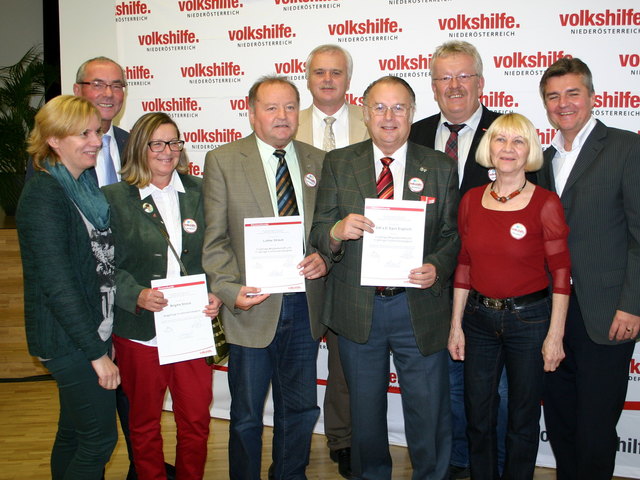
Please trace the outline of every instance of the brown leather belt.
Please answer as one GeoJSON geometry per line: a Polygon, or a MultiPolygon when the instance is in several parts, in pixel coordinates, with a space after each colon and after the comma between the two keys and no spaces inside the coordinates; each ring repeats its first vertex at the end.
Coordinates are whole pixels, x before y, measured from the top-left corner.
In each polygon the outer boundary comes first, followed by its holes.
{"type": "Polygon", "coordinates": [[[517,310],[523,308],[548,297],[549,294],[548,289],[545,289],[525,295],[500,299],[487,297],[474,290],[470,291],[469,297],[484,305],[485,307],[496,310],[517,310]]]}

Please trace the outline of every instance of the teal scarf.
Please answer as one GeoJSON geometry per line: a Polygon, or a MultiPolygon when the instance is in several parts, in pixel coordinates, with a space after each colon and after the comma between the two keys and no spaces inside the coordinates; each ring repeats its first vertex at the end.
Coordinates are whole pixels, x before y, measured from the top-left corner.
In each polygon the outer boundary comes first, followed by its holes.
{"type": "Polygon", "coordinates": [[[47,166],[46,170],[60,183],[67,195],[76,205],[93,226],[99,230],[103,231],[109,228],[110,222],[110,213],[109,206],[102,192],[96,184],[90,173],[86,169],[77,180],[72,176],[64,165],[60,162],[53,164],[47,158],[47,166]]]}

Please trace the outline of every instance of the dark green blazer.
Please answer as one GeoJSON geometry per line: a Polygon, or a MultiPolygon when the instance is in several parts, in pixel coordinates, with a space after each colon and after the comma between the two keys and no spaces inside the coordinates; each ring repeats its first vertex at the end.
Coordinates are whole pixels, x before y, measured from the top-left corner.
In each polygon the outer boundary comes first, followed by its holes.
{"type": "MultiPolygon", "coordinates": [[[[427,206],[423,263],[431,263],[436,267],[439,280],[429,289],[408,288],[407,293],[414,331],[419,349],[425,356],[446,348],[450,324],[450,279],[455,267],[459,244],[456,219],[459,200],[457,168],[453,161],[443,153],[409,142],[405,170],[405,187],[401,198],[407,200],[420,200],[421,196],[434,198],[435,202],[427,206]],[[423,190],[413,193],[407,186],[408,180],[419,178],[424,184],[423,190]]],[[[368,140],[351,146],[329,152],[325,158],[310,239],[312,245],[326,255],[331,255],[329,231],[336,222],[351,213],[363,214],[365,198],[377,198],[372,140],[368,140]]],[[[343,242],[343,254],[335,256],[332,269],[328,275],[322,321],[338,334],[358,343],[366,342],[370,334],[375,287],[360,286],[362,239],[343,242]]]]}
{"type": "Polygon", "coordinates": [[[80,350],[85,354],[88,360],[94,360],[106,354],[110,345],[99,337],[98,328],[103,319],[99,279],[96,272],[96,264],[86,226],[75,204],[68,198],[59,182],[46,172],[37,171],[24,186],[17,210],[16,221],[23,267],[24,285],[25,322],[27,341],[30,354],[45,359],[51,359],[80,350]]]}
{"type": "MultiPolygon", "coordinates": [[[[150,287],[151,280],[165,278],[167,262],[167,243],[161,232],[163,221],[151,196],[141,199],[138,188],[124,182],[102,187],[111,207],[111,224],[115,239],[116,281],[116,303],[114,325],[114,333],[124,338],[146,341],[156,336],[153,313],[137,307],[137,299],[142,290],[150,287]]],[[[180,175],[186,193],[179,193],[181,220],[190,219],[195,221],[197,228],[194,233],[188,233],[182,228],[182,249],[180,257],[189,274],[204,273],[201,264],[201,252],[205,227],[202,205],[201,191],[202,179],[186,175],[180,175]]]]}

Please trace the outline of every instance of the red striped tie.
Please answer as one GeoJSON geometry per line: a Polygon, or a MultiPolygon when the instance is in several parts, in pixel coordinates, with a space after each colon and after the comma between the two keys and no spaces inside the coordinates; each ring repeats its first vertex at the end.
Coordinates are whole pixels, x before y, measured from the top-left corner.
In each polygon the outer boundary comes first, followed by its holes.
{"type": "Polygon", "coordinates": [[[377,181],[377,192],[378,198],[383,199],[393,199],[394,197],[393,175],[389,167],[394,160],[393,158],[387,157],[382,157],[381,161],[383,165],[383,169],[382,170],[377,181]]]}

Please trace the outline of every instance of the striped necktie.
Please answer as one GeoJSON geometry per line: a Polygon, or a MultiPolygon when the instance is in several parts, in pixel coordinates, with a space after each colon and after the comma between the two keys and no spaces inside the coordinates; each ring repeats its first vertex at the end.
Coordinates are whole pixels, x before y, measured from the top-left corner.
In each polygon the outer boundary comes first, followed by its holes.
{"type": "Polygon", "coordinates": [[[381,161],[383,165],[383,168],[378,178],[377,183],[377,192],[378,198],[383,199],[393,199],[394,197],[393,175],[389,167],[394,160],[393,158],[387,157],[382,157],[381,161]]]}
{"type": "Polygon", "coordinates": [[[278,209],[279,216],[299,215],[295,192],[285,158],[285,151],[280,149],[274,150],[274,156],[279,159],[276,174],[276,189],[278,209]]]}

